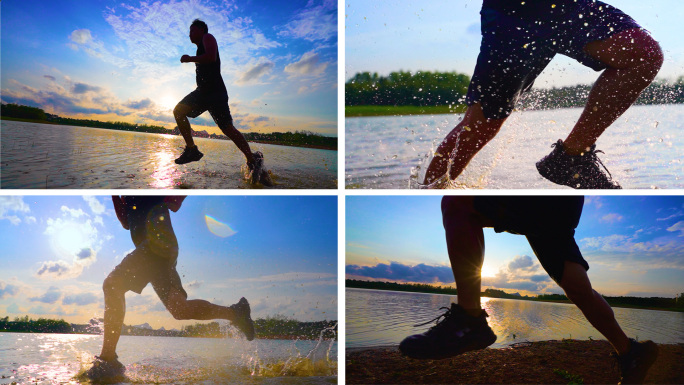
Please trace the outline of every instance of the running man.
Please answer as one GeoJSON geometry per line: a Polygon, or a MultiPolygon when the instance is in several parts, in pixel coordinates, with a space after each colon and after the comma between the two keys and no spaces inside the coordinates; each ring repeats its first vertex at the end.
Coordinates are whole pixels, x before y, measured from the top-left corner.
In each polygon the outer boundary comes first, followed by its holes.
{"type": "Polygon", "coordinates": [[[176,320],[200,320],[221,319],[230,320],[251,342],[255,335],[249,302],[243,297],[237,304],[226,307],[213,304],[204,300],[188,300],[176,267],[178,252],[178,244],[171,223],[169,210],[177,213],[185,196],[128,196],[124,197],[114,196],[112,198],[116,214],[124,229],[130,230],[132,240],[136,248],[121,261],[103,282],[105,300],[104,327],[104,338],[101,352],[87,373],[90,379],[99,379],[123,376],[126,367],[118,361],[116,349],[123,324],[125,313],[125,293],[130,290],[140,294],[146,285],[150,283],[166,308],[176,320]]]}
{"type": "Polygon", "coordinates": [[[446,196],[442,199],[442,213],[448,252],[458,292],[457,304],[452,303],[439,322],[425,333],[410,336],[403,340],[399,347],[402,353],[412,358],[429,359],[439,359],[456,356],[468,351],[483,349],[495,342],[497,338],[486,321],[487,314],[481,307],[480,297],[481,285],[481,270],[484,259],[484,227],[493,227],[495,231],[525,235],[542,266],[555,282],[565,291],[566,295],[582,312],[587,319],[614,347],[621,374],[621,383],[641,383],[657,356],[658,346],[651,341],[637,342],[627,337],[617,322],[611,307],[600,294],[593,290],[587,274],[589,267],[575,241],[574,234],[582,212],[584,198],[580,196],[549,196],[543,197],[507,196],[480,196],[476,197],[446,196]]]}
{"type": "Polygon", "coordinates": [[[622,187],[600,168],[595,142],[604,131],[633,104],[643,89],[651,83],[663,63],[663,54],[658,43],[630,17],[615,7],[596,0],[531,0],[521,1],[499,0],[483,0],[481,15],[482,38],[480,52],[466,98],[467,109],[463,119],[442,141],[427,169],[424,184],[435,188],[458,177],[478,151],[486,145],[499,131],[523,92],[528,91],[537,77],[557,53],[568,56],[597,71],[604,70],[593,86],[582,114],[565,140],[559,140],[553,144],[554,150],[536,164],[539,174],[554,183],[580,189],[617,189],[622,187]]]}
{"type": "Polygon", "coordinates": [[[228,104],[228,94],[220,72],[221,62],[217,42],[214,36],[208,33],[208,27],[205,22],[195,18],[191,25],[189,36],[191,42],[197,46],[196,56],[183,55],[180,60],[181,63],[187,63],[194,62],[196,66],[196,78],[197,88],[179,102],[173,112],[179,129],[186,143],[186,147],[181,156],[175,160],[178,165],[200,160],[203,156],[194,142],[188,117],[195,118],[206,111],[210,113],[216,124],[226,136],[232,140],[241,152],[245,155],[250,175],[250,179],[253,184],[260,182],[268,186],[272,184],[270,177],[263,164],[263,154],[259,151],[252,153],[249,144],[241,133],[235,128],[228,104]]]}

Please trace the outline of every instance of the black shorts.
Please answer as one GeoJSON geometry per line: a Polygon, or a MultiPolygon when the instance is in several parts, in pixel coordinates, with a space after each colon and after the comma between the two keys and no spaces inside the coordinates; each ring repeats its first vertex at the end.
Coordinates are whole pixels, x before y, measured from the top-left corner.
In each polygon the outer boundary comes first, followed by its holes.
{"type": "Polygon", "coordinates": [[[114,268],[108,277],[122,283],[126,291],[132,291],[140,294],[147,284],[151,283],[155,291],[165,305],[171,289],[179,290],[187,299],[187,292],[183,289],[180,277],[176,270],[177,259],[174,257],[169,258],[153,253],[148,246],[141,245],[123,259],[119,265],[114,268]]]}
{"type": "Polygon", "coordinates": [[[228,94],[222,91],[214,92],[206,92],[196,89],[182,99],[179,103],[190,106],[193,110],[186,116],[193,118],[197,117],[206,111],[208,111],[218,126],[222,128],[229,124],[232,125],[233,121],[228,104],[228,94]]]}
{"type": "Polygon", "coordinates": [[[575,230],[580,220],[584,200],[583,196],[476,196],[474,200],[475,210],[491,220],[494,224],[494,231],[499,232],[507,232],[515,234],[525,235],[540,263],[555,282],[560,283],[563,275],[565,261],[578,263],[588,270],[589,266],[583,257],[574,237],[575,230]]]}
{"type": "Polygon", "coordinates": [[[630,29],[641,28],[633,19],[618,9],[599,1],[580,0],[569,12],[556,17],[534,18],[524,18],[482,6],[481,21],[482,38],[480,52],[467,94],[466,103],[470,106],[479,102],[482,106],[485,117],[491,119],[502,119],[509,116],[521,94],[531,88],[534,81],[557,53],[568,56],[597,71],[606,69],[607,65],[587,54],[583,48],[590,42],[605,40],[612,35],[630,29]]]}

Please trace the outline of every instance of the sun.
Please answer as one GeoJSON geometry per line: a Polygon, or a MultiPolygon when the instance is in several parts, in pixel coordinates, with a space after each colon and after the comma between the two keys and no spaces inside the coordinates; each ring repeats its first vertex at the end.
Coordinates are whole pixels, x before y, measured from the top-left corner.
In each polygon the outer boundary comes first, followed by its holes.
{"type": "Polygon", "coordinates": [[[497,273],[497,271],[494,267],[486,265],[485,263],[482,267],[481,272],[481,276],[484,277],[495,277],[497,273]]]}
{"type": "Polygon", "coordinates": [[[174,96],[170,95],[165,95],[161,97],[160,97],[157,103],[160,107],[166,111],[168,111],[173,110],[179,101],[174,96]]]}
{"type": "Polygon", "coordinates": [[[53,236],[53,244],[56,250],[60,255],[67,256],[73,256],[79,252],[83,248],[87,246],[87,239],[83,233],[75,223],[67,223],[57,231],[53,236]]]}

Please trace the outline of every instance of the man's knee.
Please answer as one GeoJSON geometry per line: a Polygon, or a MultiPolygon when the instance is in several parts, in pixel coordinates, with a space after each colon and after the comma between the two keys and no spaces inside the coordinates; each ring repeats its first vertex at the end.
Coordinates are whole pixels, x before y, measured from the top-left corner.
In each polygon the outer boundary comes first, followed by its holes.
{"type": "Polygon", "coordinates": [[[646,67],[648,72],[652,72],[652,76],[654,77],[660,69],[664,61],[664,54],[658,42],[647,32],[643,30],[637,30],[632,36],[631,42],[635,45],[634,53],[636,65],[642,65],[646,67]]]}
{"type": "Polygon", "coordinates": [[[187,117],[191,110],[191,107],[181,103],[178,103],[175,107],[173,111],[174,117],[178,118],[182,118],[187,117]]]}
{"type": "Polygon", "coordinates": [[[120,279],[119,279],[111,273],[103,282],[103,291],[105,296],[114,294],[118,294],[123,291],[120,279]]]}
{"type": "Polygon", "coordinates": [[[659,44],[647,31],[640,29],[631,29],[623,32],[609,39],[605,42],[596,42],[594,49],[595,51],[592,56],[597,56],[609,66],[615,68],[622,68],[639,67],[643,69],[645,80],[652,80],[660,69],[664,61],[664,54],[659,44]],[[607,56],[605,52],[609,52],[607,56]]]}

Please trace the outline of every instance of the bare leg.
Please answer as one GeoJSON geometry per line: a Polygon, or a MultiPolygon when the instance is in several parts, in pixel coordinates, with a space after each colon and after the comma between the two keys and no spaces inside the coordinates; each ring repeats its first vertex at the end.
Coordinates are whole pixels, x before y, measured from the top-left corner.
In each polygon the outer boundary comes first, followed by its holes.
{"type": "Polygon", "coordinates": [[[476,103],[468,108],[463,119],[446,137],[438,147],[435,156],[428,167],[424,183],[429,184],[441,177],[447,172],[449,157],[456,149],[454,159],[450,171],[450,179],[455,179],[465,168],[478,151],[493,138],[499,131],[505,120],[506,119],[487,119],[484,115],[480,104],[476,103]]]}
{"type": "Polygon", "coordinates": [[[445,229],[448,253],[458,292],[458,304],[472,315],[478,315],[481,308],[480,300],[481,284],[481,269],[484,259],[484,239],[483,228],[491,225],[485,217],[474,210],[474,197],[456,196],[445,196],[442,200],[442,206],[443,224],[445,229]]]}
{"type": "Polygon", "coordinates": [[[579,264],[572,262],[566,261],[563,274],[560,285],[564,290],[568,298],[580,309],[587,319],[613,346],[619,354],[624,354],[628,352],[630,347],[629,340],[615,319],[614,312],[610,306],[600,294],[593,290],[587,274],[584,268],[579,264]]]}
{"type": "Polygon", "coordinates": [[[237,314],[234,308],[217,305],[204,300],[188,300],[184,294],[177,290],[172,290],[167,299],[165,305],[173,317],[178,320],[186,320],[190,319],[199,320],[222,319],[233,321],[237,318],[237,314]]]}
{"type": "Polygon", "coordinates": [[[192,108],[190,106],[180,103],[174,108],[173,113],[178,127],[180,132],[186,143],[186,147],[191,147],[195,146],[194,141],[192,137],[191,131],[191,127],[187,116],[190,112],[192,108]]]}
{"type": "Polygon", "coordinates": [[[103,346],[99,357],[106,361],[116,358],[116,348],[120,337],[125,315],[125,291],[118,288],[116,282],[108,277],[104,282],[103,287],[105,298],[104,327],[103,346]]]}
{"type": "Polygon", "coordinates": [[[234,126],[232,122],[224,123],[217,123],[222,132],[231,139],[241,152],[246,156],[247,162],[252,163],[254,162],[254,157],[249,145],[244,136],[234,126]]]}
{"type": "Polygon", "coordinates": [[[585,50],[588,54],[610,66],[600,76],[594,85],[589,95],[588,100],[583,112],[575,126],[564,142],[564,147],[569,155],[579,155],[594,144],[603,131],[628,109],[635,101],[643,89],[647,87],[655,77],[663,62],[663,54],[657,42],[645,31],[638,29],[632,29],[618,33],[603,41],[598,41],[587,44],[585,50]]]}

